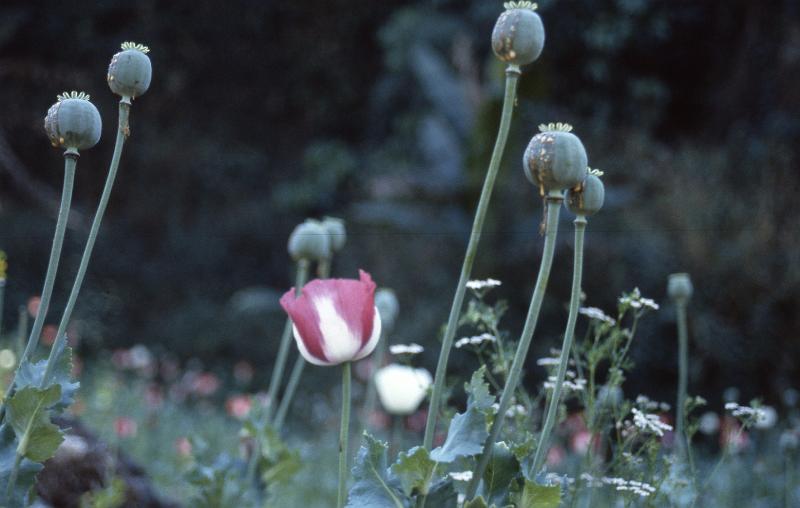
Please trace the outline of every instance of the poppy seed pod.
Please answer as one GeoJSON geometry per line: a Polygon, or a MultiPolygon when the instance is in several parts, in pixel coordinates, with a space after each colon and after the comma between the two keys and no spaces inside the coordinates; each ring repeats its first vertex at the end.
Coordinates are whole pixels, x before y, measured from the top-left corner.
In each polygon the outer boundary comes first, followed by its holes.
{"type": "Polygon", "coordinates": [[[342,219],[331,217],[324,217],[321,223],[323,227],[327,230],[330,237],[331,248],[333,252],[337,252],[343,248],[346,242],[346,231],[344,222],[342,219]]]}
{"type": "Polygon", "coordinates": [[[599,177],[602,173],[592,170],[585,180],[577,186],[568,190],[565,202],[568,209],[576,215],[587,217],[595,214],[602,208],[604,201],[604,185],[599,177]]]}
{"type": "Polygon", "coordinates": [[[101,117],[96,107],[89,101],[90,96],[82,92],[72,91],[58,95],[57,102],[50,107],[44,121],[44,128],[53,146],[76,150],[88,149],[96,145],[100,139],[102,127],[101,117]]]}
{"type": "Polygon", "coordinates": [[[375,299],[375,304],[381,316],[381,320],[384,328],[388,331],[393,329],[395,323],[399,312],[399,304],[394,291],[387,288],[381,288],[376,292],[375,299]]]}
{"type": "Polygon", "coordinates": [[[298,296],[293,288],[284,294],[279,302],[292,320],[294,337],[301,355],[310,363],[322,366],[330,366],[361,359],[367,356],[375,349],[381,334],[381,318],[374,303],[375,285],[368,273],[361,271],[359,280],[345,279],[315,279],[304,286],[298,296]]]}
{"type": "Polygon", "coordinates": [[[525,65],[533,62],[541,55],[545,41],[545,30],[541,19],[535,11],[536,4],[529,2],[506,2],[506,11],[501,14],[496,23],[492,35],[492,47],[495,54],[501,61],[518,66],[525,65]]]}
{"type": "Polygon", "coordinates": [[[149,48],[141,44],[126,42],[121,45],[123,51],[116,53],[112,58],[108,70],[107,79],[110,89],[119,96],[134,98],[142,95],[149,89],[152,73],[151,61],[147,55],[149,48]]]}
{"type": "Polygon", "coordinates": [[[414,413],[425,398],[429,387],[432,382],[431,374],[425,369],[412,367],[396,364],[390,364],[377,371],[375,375],[375,384],[381,403],[388,414],[402,416],[414,413]]]}
{"type": "Polygon", "coordinates": [[[542,195],[550,191],[556,191],[575,187],[587,177],[587,157],[585,149],[579,138],[571,133],[572,125],[559,123],[538,126],[541,132],[532,138],[524,154],[523,163],[525,173],[529,180],[540,188],[542,195]]]}
{"type": "Polygon", "coordinates": [[[669,275],[668,283],[668,294],[671,299],[677,303],[686,303],[691,299],[693,292],[693,287],[689,273],[676,273],[669,275]]]}
{"type": "Polygon", "coordinates": [[[315,220],[307,219],[293,230],[290,236],[288,244],[288,250],[291,257],[296,261],[303,259],[317,261],[327,259],[331,256],[331,240],[327,229],[319,222],[315,220]]]}

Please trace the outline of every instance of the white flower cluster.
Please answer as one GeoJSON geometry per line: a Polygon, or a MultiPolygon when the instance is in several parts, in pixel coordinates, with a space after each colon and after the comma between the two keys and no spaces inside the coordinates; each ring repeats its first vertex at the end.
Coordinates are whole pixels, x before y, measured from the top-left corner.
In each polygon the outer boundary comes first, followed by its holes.
{"type": "Polygon", "coordinates": [[[651,485],[647,483],[634,480],[627,480],[617,477],[608,477],[596,478],[588,473],[584,473],[579,477],[586,483],[588,487],[598,488],[607,485],[614,486],[617,491],[627,491],[632,492],[642,497],[647,497],[655,493],[657,489],[651,485]]]}
{"type": "Polygon", "coordinates": [[[546,474],[544,480],[546,485],[571,485],[575,483],[575,479],[570,477],[566,475],[560,475],[556,473],[551,472],[546,474]]]}
{"type": "Polygon", "coordinates": [[[672,431],[673,427],[669,424],[663,423],[658,415],[645,413],[636,408],[632,408],[633,420],[635,426],[644,432],[652,433],[660,437],[663,437],[665,431],[672,431]]]}
{"type": "Polygon", "coordinates": [[[732,416],[753,424],[758,428],[770,428],[777,422],[777,412],[770,406],[758,407],[742,406],[735,402],[729,402],[725,404],[725,409],[731,412],[732,416]]]}
{"type": "Polygon", "coordinates": [[[485,280],[472,280],[467,282],[466,287],[470,289],[478,291],[484,289],[497,287],[501,285],[501,281],[489,278],[485,280]]]}
{"type": "Polygon", "coordinates": [[[583,307],[579,309],[579,313],[591,319],[601,321],[613,326],[617,321],[606,314],[600,309],[595,307],[583,307]]]}
{"type": "Polygon", "coordinates": [[[455,348],[461,348],[465,346],[470,345],[476,346],[481,344],[485,342],[495,342],[497,338],[488,333],[485,333],[480,335],[471,337],[465,337],[458,340],[455,344],[455,348]]]}
{"type": "Polygon", "coordinates": [[[665,402],[661,402],[653,401],[646,396],[639,394],[636,399],[636,403],[641,409],[649,411],[655,411],[659,410],[663,412],[668,412],[671,408],[670,404],[665,402]]]}
{"type": "Polygon", "coordinates": [[[453,480],[460,481],[464,481],[466,482],[471,480],[473,476],[473,472],[468,470],[467,471],[457,472],[452,472],[448,474],[453,480]]]}
{"type": "MultiPolygon", "coordinates": [[[[506,418],[513,418],[517,416],[523,416],[527,414],[527,411],[524,406],[519,404],[515,404],[510,407],[506,412],[506,418]]],[[[492,406],[493,411],[496,415],[499,410],[499,403],[494,403],[492,406]]]]}
{"type": "Polygon", "coordinates": [[[410,355],[414,355],[422,353],[424,349],[421,345],[414,343],[409,344],[401,344],[391,345],[389,348],[390,353],[394,355],[401,355],[405,354],[410,355]]]}
{"type": "Polygon", "coordinates": [[[627,305],[634,309],[649,308],[653,310],[658,310],[660,307],[654,300],[642,297],[640,290],[638,288],[634,288],[633,292],[627,295],[625,295],[619,298],[619,304],[627,305]]]}
{"type": "MultiPolygon", "coordinates": [[[[575,392],[584,390],[586,386],[587,382],[585,379],[576,377],[576,372],[567,369],[565,378],[562,385],[563,389],[575,392]]],[[[544,382],[544,386],[545,390],[554,390],[557,380],[556,376],[549,376],[547,381],[544,382]]]]}
{"type": "Polygon", "coordinates": [[[537,361],[537,365],[542,366],[555,366],[559,365],[560,361],[560,357],[542,357],[544,358],[539,358],[537,361]]]}

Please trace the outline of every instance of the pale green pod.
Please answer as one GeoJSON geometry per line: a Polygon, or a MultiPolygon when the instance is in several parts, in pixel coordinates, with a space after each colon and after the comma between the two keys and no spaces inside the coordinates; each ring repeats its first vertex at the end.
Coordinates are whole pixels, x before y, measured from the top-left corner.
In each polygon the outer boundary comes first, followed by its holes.
{"type": "Polygon", "coordinates": [[[573,214],[588,217],[593,215],[599,211],[602,207],[604,202],[604,185],[599,177],[594,174],[589,174],[584,181],[577,186],[568,190],[565,202],[566,206],[573,214]]]}
{"type": "Polygon", "coordinates": [[[375,294],[375,305],[377,308],[381,319],[381,323],[384,330],[388,331],[392,330],[396,321],[399,311],[399,303],[395,293],[392,289],[386,288],[379,288],[375,294]]]}
{"type": "Polygon", "coordinates": [[[98,110],[89,100],[89,96],[81,92],[72,92],[59,95],[57,102],[50,107],[44,121],[44,128],[53,146],[76,150],[84,150],[94,146],[100,141],[102,126],[102,121],[98,110]]]}
{"type": "Polygon", "coordinates": [[[688,273],[676,273],[669,275],[668,281],[668,294],[671,299],[677,303],[687,303],[691,298],[693,294],[693,285],[690,277],[688,273]]]}
{"type": "Polygon", "coordinates": [[[151,83],[152,71],[151,62],[147,54],[150,50],[145,46],[133,43],[124,43],[122,47],[123,51],[117,53],[113,56],[108,69],[107,81],[111,90],[120,96],[134,98],[143,95],[148,89],[151,83]]]}
{"type": "Polygon", "coordinates": [[[290,236],[288,244],[288,250],[290,255],[295,261],[304,260],[308,260],[317,261],[329,259],[331,255],[331,241],[330,236],[326,228],[324,228],[320,222],[309,219],[297,226],[293,231],[290,236]]]}
{"type": "Polygon", "coordinates": [[[529,64],[539,58],[544,47],[545,39],[545,29],[540,17],[531,7],[515,7],[507,10],[501,14],[496,23],[492,35],[492,47],[495,54],[501,61],[518,66],[529,64]]]}
{"type": "Polygon", "coordinates": [[[324,217],[321,224],[329,233],[333,252],[338,252],[344,247],[347,238],[345,224],[342,219],[331,217],[324,217]]]}
{"type": "Polygon", "coordinates": [[[571,133],[572,127],[567,124],[559,124],[540,125],[541,132],[532,138],[524,154],[523,165],[527,177],[533,184],[538,186],[543,195],[550,191],[557,191],[572,188],[583,182],[587,175],[587,165],[588,159],[584,146],[578,137],[571,133]]]}

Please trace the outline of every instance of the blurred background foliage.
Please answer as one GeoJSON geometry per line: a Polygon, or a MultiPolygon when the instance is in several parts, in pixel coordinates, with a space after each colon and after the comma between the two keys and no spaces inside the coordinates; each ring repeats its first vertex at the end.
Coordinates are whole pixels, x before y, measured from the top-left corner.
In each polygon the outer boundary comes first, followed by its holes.
{"type": "MultiPolygon", "coordinates": [[[[307,216],[335,215],[347,219],[349,241],[333,267],[339,276],[354,276],[359,266],[371,271],[376,282],[396,289],[403,309],[392,342],[416,341],[427,346],[425,363],[432,368],[499,118],[504,68],[492,56],[488,37],[502,6],[500,1],[308,0],[303,2],[230,0],[226,3],[176,0],[30,1],[3,0],[0,13],[0,247],[8,253],[9,271],[4,324],[13,328],[19,306],[39,292],[53,227],[63,163],[42,132],[42,118],[59,91],[86,90],[104,116],[104,140],[80,159],[72,221],[50,321],[55,322],[74,274],[111,153],[116,106],[104,80],[108,61],[123,40],[150,44],[155,76],[150,91],[133,105],[131,138],[76,315],[82,355],[138,343],[168,351],[182,363],[195,358],[214,370],[248,357],[263,380],[268,376],[284,318],[276,299],[292,282],[285,244],[292,227],[307,216]]],[[[800,374],[800,237],[794,215],[800,184],[797,147],[800,137],[800,5],[792,0],[673,2],[661,0],[541,0],[539,9],[549,35],[542,59],[524,70],[516,116],[474,276],[505,281],[497,294],[510,302],[506,325],[515,338],[521,327],[538,267],[542,203],[521,172],[519,158],[539,122],[570,121],[587,146],[591,166],[606,170],[607,206],[588,226],[585,303],[613,311],[617,295],[636,286],[662,304],[662,311],[645,323],[632,352],[639,368],[627,388],[670,400],[677,373],[673,312],[665,296],[666,276],[675,271],[690,271],[698,288],[690,309],[693,363],[691,391],[706,394],[715,406],[724,387],[737,384],[744,395],[773,399],[800,374]]],[[[533,355],[540,356],[561,341],[571,274],[571,218],[565,212],[556,263],[533,355]]],[[[453,370],[473,367],[456,352],[453,370]]],[[[530,383],[543,376],[531,359],[530,383]]]]}

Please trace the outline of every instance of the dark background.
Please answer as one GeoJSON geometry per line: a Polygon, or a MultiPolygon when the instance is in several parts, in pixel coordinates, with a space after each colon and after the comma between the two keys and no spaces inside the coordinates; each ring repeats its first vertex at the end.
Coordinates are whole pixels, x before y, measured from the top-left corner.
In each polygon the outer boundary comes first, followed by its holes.
{"type": "MultiPolygon", "coordinates": [[[[140,342],[220,370],[245,357],[267,378],[283,319],[276,300],[292,281],[285,244],[292,227],[307,216],[336,215],[348,220],[348,245],[335,262],[336,274],[351,277],[363,266],[379,284],[397,289],[402,309],[393,342],[417,341],[429,347],[423,362],[434,368],[440,325],[445,321],[499,118],[504,67],[490,54],[489,35],[502,6],[500,1],[307,0],[303,2],[230,0],[225,2],[176,1],[28,2],[4,0],[0,6],[0,246],[10,257],[4,328],[14,328],[18,306],[41,290],[62,176],[61,155],[49,147],[41,122],[56,93],[75,89],[89,92],[104,118],[103,141],[81,157],[74,201],[75,209],[49,322],[56,322],[75,271],[113,146],[117,102],[104,81],[109,58],[126,39],[150,45],[154,72],[151,90],[133,104],[131,137],[76,315],[84,356],[140,342]]],[[[520,331],[539,263],[541,202],[520,169],[520,156],[539,122],[570,121],[587,147],[591,166],[606,170],[607,206],[589,225],[584,289],[590,304],[613,311],[617,295],[636,286],[662,304],[662,311],[645,319],[633,350],[638,367],[627,391],[670,399],[676,377],[674,314],[664,292],[669,272],[690,271],[697,290],[690,310],[693,364],[690,390],[719,405],[721,389],[736,384],[746,400],[759,395],[772,402],[798,378],[800,269],[798,142],[800,137],[800,6],[794,1],[541,0],[539,9],[549,35],[542,58],[524,70],[512,132],[474,273],[475,278],[496,277],[506,283],[495,293],[511,304],[506,325],[514,338],[520,331]]],[[[572,260],[570,216],[564,212],[557,258],[531,360],[556,344],[565,322],[572,260]]],[[[474,367],[463,353],[453,355],[453,371],[474,367]]],[[[531,364],[530,382],[543,374],[531,364]]]]}

